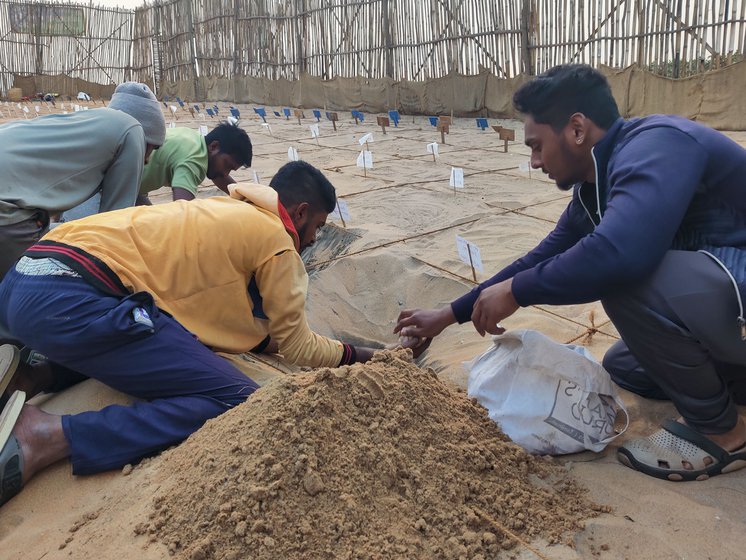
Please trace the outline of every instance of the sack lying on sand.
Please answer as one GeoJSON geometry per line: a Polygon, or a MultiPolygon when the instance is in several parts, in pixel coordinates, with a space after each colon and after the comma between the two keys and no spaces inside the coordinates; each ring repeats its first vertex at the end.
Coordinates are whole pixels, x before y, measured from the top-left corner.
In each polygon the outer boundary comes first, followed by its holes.
{"type": "Polygon", "coordinates": [[[493,337],[493,346],[470,362],[463,363],[469,373],[468,394],[489,410],[489,415],[514,442],[530,452],[541,454],[567,454],[585,450],[600,451],[619,434],[614,435],[614,424],[618,410],[627,412],[609,375],[584,347],[558,344],[537,331],[520,330],[493,337]]]}

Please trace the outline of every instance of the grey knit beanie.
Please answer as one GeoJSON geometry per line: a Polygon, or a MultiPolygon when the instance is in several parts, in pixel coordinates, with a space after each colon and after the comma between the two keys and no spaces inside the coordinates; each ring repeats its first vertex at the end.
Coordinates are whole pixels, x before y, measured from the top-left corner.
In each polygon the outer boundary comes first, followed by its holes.
{"type": "Polygon", "coordinates": [[[112,109],[120,110],[134,117],[141,125],[144,131],[146,143],[161,147],[165,140],[166,124],[160,105],[156,98],[147,85],[136,82],[127,82],[117,85],[108,107],[112,109]]]}

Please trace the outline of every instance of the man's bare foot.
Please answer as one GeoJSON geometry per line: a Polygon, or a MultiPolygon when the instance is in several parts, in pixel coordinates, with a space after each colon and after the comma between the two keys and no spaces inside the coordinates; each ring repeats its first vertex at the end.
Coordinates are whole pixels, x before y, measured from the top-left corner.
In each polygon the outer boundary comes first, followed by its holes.
{"type": "Polygon", "coordinates": [[[746,446],[746,423],[743,418],[739,414],[736,426],[731,430],[722,434],[705,434],[706,437],[727,451],[731,452],[746,446]]]}
{"type": "MultiPolygon", "coordinates": [[[[729,452],[732,452],[742,448],[746,445],[746,422],[743,417],[739,415],[736,426],[731,430],[722,434],[701,434],[712,441],[720,447],[729,452]]],[[[704,461],[706,465],[711,465],[715,460],[711,457],[706,457],[704,461]]],[[[683,462],[684,469],[692,470],[693,468],[691,464],[687,462],[683,462]]],[[[677,421],[685,424],[684,420],[680,417],[677,421]]]]}
{"type": "Polygon", "coordinates": [[[47,466],[70,455],[69,445],[64,435],[62,427],[61,417],[47,413],[35,406],[25,404],[13,430],[13,434],[18,440],[23,458],[23,481],[24,485],[38,472],[47,466]]]}

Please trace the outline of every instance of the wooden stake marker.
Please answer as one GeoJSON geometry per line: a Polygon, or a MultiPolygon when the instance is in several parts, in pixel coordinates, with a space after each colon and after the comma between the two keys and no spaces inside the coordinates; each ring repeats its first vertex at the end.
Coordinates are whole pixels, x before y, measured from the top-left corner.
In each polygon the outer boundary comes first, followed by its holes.
{"type": "Polygon", "coordinates": [[[469,264],[471,269],[474,282],[477,283],[476,271],[484,272],[483,266],[481,258],[481,253],[478,247],[460,236],[456,235],[456,240],[457,250],[460,258],[465,264],[469,264]]]}
{"type": "Polygon", "coordinates": [[[442,122],[438,124],[437,129],[441,134],[441,142],[442,144],[446,144],[445,139],[445,134],[449,134],[450,124],[442,122]]]}
{"type": "Polygon", "coordinates": [[[336,112],[326,112],[326,116],[328,120],[332,122],[334,131],[336,132],[337,131],[336,124],[337,120],[338,122],[338,113],[336,112]]]}
{"type": "Polygon", "coordinates": [[[298,119],[298,124],[301,125],[301,119],[304,118],[304,114],[302,110],[298,109],[295,109],[294,112],[295,117],[298,119]]]}
{"type": "Polygon", "coordinates": [[[350,218],[348,206],[346,202],[337,198],[337,204],[335,210],[331,213],[330,217],[333,219],[339,219],[344,227],[346,228],[346,220],[349,220],[350,218]]]}
{"type": "Polygon", "coordinates": [[[390,121],[388,117],[379,116],[378,118],[377,116],[377,122],[378,126],[380,126],[383,134],[385,135],[386,133],[386,127],[390,127],[390,121]]]}
{"type": "Polygon", "coordinates": [[[436,142],[431,143],[427,144],[427,152],[431,154],[433,158],[433,162],[436,162],[436,156],[437,158],[439,152],[438,145],[436,142]]]}
{"type": "Polygon", "coordinates": [[[507,153],[508,151],[508,141],[515,141],[515,130],[511,129],[503,128],[499,132],[500,139],[504,141],[504,152],[507,153]]]}

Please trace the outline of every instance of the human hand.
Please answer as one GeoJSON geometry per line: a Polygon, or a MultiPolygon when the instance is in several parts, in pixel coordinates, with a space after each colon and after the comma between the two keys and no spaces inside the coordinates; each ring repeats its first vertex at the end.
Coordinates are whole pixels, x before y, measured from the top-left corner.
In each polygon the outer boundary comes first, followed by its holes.
{"type": "Polygon", "coordinates": [[[473,308],[472,321],[479,334],[483,336],[487,333],[498,335],[504,333],[505,329],[498,323],[513,314],[519,307],[512,293],[512,278],[482,290],[473,308]]]}
{"type": "Polygon", "coordinates": [[[432,338],[438,335],[448,326],[456,321],[450,306],[436,310],[418,309],[402,311],[399,315],[394,333],[404,337],[427,338],[432,338]]]}
{"type": "Polygon", "coordinates": [[[393,350],[399,348],[408,348],[412,350],[414,359],[419,358],[430,345],[432,341],[432,338],[427,338],[404,336],[400,336],[398,342],[388,344],[384,347],[389,350],[393,350]]]}

